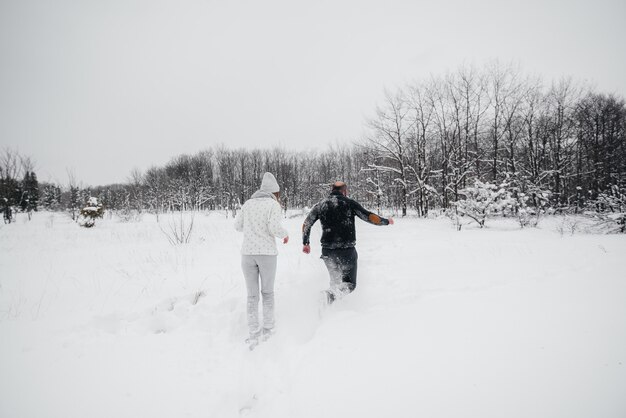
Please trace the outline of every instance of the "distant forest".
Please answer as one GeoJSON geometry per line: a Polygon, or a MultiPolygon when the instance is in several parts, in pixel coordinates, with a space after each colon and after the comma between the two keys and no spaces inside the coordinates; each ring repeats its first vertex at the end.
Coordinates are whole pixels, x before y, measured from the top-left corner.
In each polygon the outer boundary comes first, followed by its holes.
{"type": "Polygon", "coordinates": [[[482,68],[464,67],[440,77],[434,77],[388,92],[367,123],[367,134],[351,143],[308,152],[298,152],[283,148],[231,149],[223,146],[210,148],[192,155],[178,155],[163,166],[155,166],[144,172],[131,172],[127,183],[81,189],[78,180],[70,176],[67,185],[39,183],[29,161],[6,149],[0,159],[0,201],[23,210],[77,210],[90,196],[97,197],[109,210],[162,212],[184,210],[235,210],[258,188],[263,172],[273,172],[281,186],[281,201],[285,208],[302,208],[312,205],[327,193],[332,182],[342,180],[348,183],[349,194],[372,208],[385,208],[406,216],[408,211],[425,217],[431,209],[450,209],[466,197],[466,189],[480,182],[510,189],[517,193],[543,196],[543,206],[556,210],[578,212],[590,207],[598,208],[598,200],[623,202],[626,191],[626,106],[623,97],[596,91],[566,78],[549,84],[511,67],[492,65],[482,68]]]}

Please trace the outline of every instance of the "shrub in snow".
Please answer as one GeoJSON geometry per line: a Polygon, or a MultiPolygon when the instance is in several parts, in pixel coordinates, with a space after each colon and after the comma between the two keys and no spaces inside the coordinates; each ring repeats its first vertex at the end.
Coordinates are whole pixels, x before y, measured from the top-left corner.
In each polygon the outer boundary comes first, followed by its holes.
{"type": "Polygon", "coordinates": [[[593,233],[613,234],[618,233],[626,233],[626,213],[596,213],[592,215],[595,222],[590,229],[593,233]]]}
{"type": "Polygon", "coordinates": [[[83,227],[89,228],[94,226],[97,218],[102,218],[104,214],[104,208],[101,203],[98,202],[97,198],[93,197],[88,198],[87,206],[80,209],[78,221],[79,225],[83,227]]]}
{"type": "Polygon", "coordinates": [[[537,186],[531,185],[525,193],[511,188],[511,192],[514,197],[516,206],[515,209],[520,226],[523,228],[527,226],[536,227],[538,224],[542,215],[549,209],[551,193],[550,191],[544,190],[537,186]]]}
{"type": "Polygon", "coordinates": [[[505,214],[512,213],[516,206],[516,202],[507,189],[505,184],[497,186],[488,182],[483,182],[475,179],[474,186],[463,189],[458,193],[465,198],[455,203],[458,212],[473,219],[481,228],[484,227],[487,216],[494,214],[505,214]]]}
{"type": "Polygon", "coordinates": [[[457,211],[449,211],[445,213],[445,216],[449,218],[457,231],[461,231],[463,225],[464,225],[457,211]]]}
{"type": "MultiPolygon", "coordinates": [[[[120,222],[138,222],[142,220],[142,214],[140,211],[126,207],[116,213],[120,222]]],[[[158,213],[157,218],[158,220],[158,213]]]]}
{"type": "Polygon", "coordinates": [[[528,226],[535,227],[537,226],[539,222],[540,212],[526,207],[519,207],[517,215],[518,221],[521,227],[523,228],[528,226]]]}
{"type": "Polygon", "coordinates": [[[599,213],[605,212],[616,213],[626,213],[626,191],[621,191],[617,185],[613,185],[607,193],[600,193],[597,198],[591,202],[591,206],[599,213]]]}
{"type": "Polygon", "coordinates": [[[173,245],[185,244],[189,243],[193,229],[195,213],[193,212],[187,213],[179,210],[178,214],[171,213],[169,217],[166,217],[167,226],[163,226],[161,221],[159,221],[159,227],[168,240],[173,245]]]}
{"type": "Polygon", "coordinates": [[[550,200],[552,196],[551,191],[545,189],[535,184],[522,174],[518,173],[507,173],[506,182],[501,185],[501,188],[505,188],[509,195],[513,200],[512,212],[517,218],[519,223],[522,228],[529,226],[534,227],[538,226],[541,216],[550,211],[550,200]]]}
{"type": "Polygon", "coordinates": [[[580,222],[576,217],[571,217],[567,215],[564,215],[560,222],[557,226],[557,230],[562,237],[565,233],[569,233],[570,235],[574,235],[579,228],[580,222]]]}
{"type": "Polygon", "coordinates": [[[626,193],[616,185],[613,185],[608,193],[600,193],[596,199],[590,202],[589,207],[594,211],[589,213],[596,221],[595,229],[599,232],[606,233],[626,233],[626,193]]]}

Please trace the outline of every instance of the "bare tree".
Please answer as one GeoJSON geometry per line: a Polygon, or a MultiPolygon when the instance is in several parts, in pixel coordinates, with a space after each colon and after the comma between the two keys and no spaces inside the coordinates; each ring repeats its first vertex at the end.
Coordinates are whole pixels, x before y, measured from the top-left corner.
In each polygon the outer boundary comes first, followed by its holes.
{"type": "Polygon", "coordinates": [[[410,137],[414,129],[410,115],[411,109],[408,102],[400,91],[394,95],[387,93],[384,107],[378,107],[375,117],[368,122],[372,133],[366,139],[365,146],[374,152],[383,159],[383,165],[377,166],[379,170],[385,171],[394,174],[393,182],[398,185],[402,216],[406,216],[408,199],[412,183],[409,177],[409,171],[410,163],[409,159],[410,137]]]}
{"type": "Polygon", "coordinates": [[[575,141],[575,133],[574,129],[576,125],[574,113],[576,103],[580,96],[580,89],[574,85],[571,79],[561,79],[558,83],[554,83],[547,96],[547,102],[548,110],[551,116],[549,120],[549,141],[553,178],[553,191],[558,203],[562,204],[567,201],[567,196],[563,194],[562,183],[567,169],[572,162],[572,151],[575,141]]]}
{"type": "Polygon", "coordinates": [[[429,147],[429,135],[434,116],[435,111],[432,100],[427,97],[427,90],[419,83],[409,87],[411,112],[413,120],[411,124],[413,128],[411,144],[410,159],[411,161],[410,168],[416,181],[416,208],[420,216],[425,216],[428,211],[428,195],[433,189],[428,184],[431,168],[431,164],[427,157],[427,151],[429,147]]]}

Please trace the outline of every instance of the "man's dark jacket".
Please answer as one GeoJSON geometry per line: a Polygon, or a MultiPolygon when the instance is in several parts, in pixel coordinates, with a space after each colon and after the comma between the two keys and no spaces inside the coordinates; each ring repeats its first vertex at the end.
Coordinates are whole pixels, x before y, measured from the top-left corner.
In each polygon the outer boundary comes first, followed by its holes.
{"type": "Polygon", "coordinates": [[[376,225],[388,225],[389,221],[365,209],[357,202],[345,196],[340,191],[333,191],[328,197],[322,200],[313,207],[304,222],[303,227],[303,245],[309,245],[310,231],[313,224],[319,219],[323,230],[321,240],[322,247],[328,249],[351,248],[356,245],[355,216],[369,223],[376,225]]]}

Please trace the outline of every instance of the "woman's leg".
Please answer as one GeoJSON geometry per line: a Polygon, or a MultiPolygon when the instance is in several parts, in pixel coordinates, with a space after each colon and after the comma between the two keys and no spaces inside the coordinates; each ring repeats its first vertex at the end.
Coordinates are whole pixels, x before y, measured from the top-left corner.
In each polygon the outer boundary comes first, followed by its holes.
{"type": "Polygon", "coordinates": [[[241,264],[242,269],[245,279],[247,291],[247,318],[249,331],[251,335],[258,333],[259,329],[258,307],[259,301],[259,266],[258,266],[254,256],[248,255],[242,255],[241,264]]]}
{"type": "Polygon", "coordinates": [[[277,263],[277,256],[273,255],[263,255],[255,257],[259,268],[261,279],[261,292],[263,299],[263,328],[269,330],[273,329],[275,324],[274,309],[274,286],[277,263]]]}

